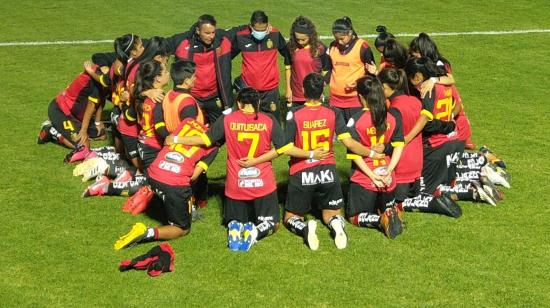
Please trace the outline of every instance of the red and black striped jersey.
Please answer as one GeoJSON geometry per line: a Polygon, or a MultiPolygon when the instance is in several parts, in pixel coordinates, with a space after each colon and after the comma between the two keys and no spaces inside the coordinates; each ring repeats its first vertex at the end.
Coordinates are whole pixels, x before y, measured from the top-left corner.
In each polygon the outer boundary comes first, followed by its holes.
{"type": "MultiPolygon", "coordinates": [[[[420,133],[405,146],[399,162],[395,169],[396,183],[410,183],[420,178],[423,165],[423,157],[422,134],[420,133]]],[[[396,93],[389,97],[391,103],[390,107],[396,109],[400,113],[403,131],[403,135],[406,136],[412,129],[420,117],[420,113],[422,108],[422,104],[418,98],[400,93],[396,93]]]]}
{"type": "Polygon", "coordinates": [[[326,46],[320,44],[317,48],[317,56],[313,57],[311,53],[311,48],[310,44],[305,47],[296,49],[294,52],[290,52],[290,61],[291,77],[290,84],[292,92],[292,102],[305,102],[306,100],[303,93],[303,81],[306,76],[311,73],[321,73],[323,69],[327,70],[328,61],[328,57],[326,54],[326,46]]]}
{"type": "MultiPolygon", "coordinates": [[[[351,136],[365,146],[370,148],[379,143],[385,143],[389,141],[393,147],[403,146],[404,142],[403,131],[401,121],[398,114],[387,113],[386,123],[387,127],[385,132],[378,137],[369,109],[365,108],[360,112],[358,112],[351,117],[347,124],[351,136]]],[[[369,190],[374,191],[378,191],[370,178],[357,167],[354,162],[352,166],[350,181],[356,183],[369,190]]],[[[391,159],[387,154],[383,159],[373,159],[369,157],[362,157],[355,154],[347,153],[347,159],[362,158],[370,169],[377,173],[388,165],[391,159]]],[[[396,185],[395,179],[389,187],[385,188],[386,191],[392,191],[396,185]]],[[[391,176],[395,178],[395,173],[391,176]]]]}
{"type": "Polygon", "coordinates": [[[97,104],[102,103],[103,98],[100,94],[101,86],[89,75],[85,72],[81,72],[67,88],[57,95],[56,100],[59,107],[65,115],[74,117],[82,122],[88,101],[97,104]]]}
{"type": "MultiPolygon", "coordinates": [[[[148,169],[148,175],[155,180],[168,185],[177,186],[189,186],[191,177],[195,167],[198,163],[205,171],[213,161],[219,148],[214,147],[206,148],[195,146],[188,146],[180,144],[173,144],[164,146],[148,169]]],[[[191,118],[187,118],[179,124],[175,131],[175,135],[180,136],[191,136],[203,134],[206,130],[204,125],[191,118]]]]}
{"type": "Polygon", "coordinates": [[[232,57],[235,57],[238,53],[242,53],[242,58],[241,75],[246,85],[260,91],[265,91],[277,88],[279,84],[279,70],[277,52],[286,58],[285,63],[289,62],[286,42],[279,30],[274,27],[271,31],[263,40],[259,41],[252,37],[250,26],[236,33],[235,41],[232,45],[232,57]]]}
{"type": "Polygon", "coordinates": [[[237,160],[248,157],[255,158],[270,151],[272,143],[278,153],[282,153],[292,146],[287,140],[277,120],[272,116],[263,112],[251,113],[240,110],[233,111],[229,108],[212,126],[208,132],[202,137],[207,145],[225,143],[227,147],[227,168],[225,188],[225,195],[230,198],[238,200],[250,200],[268,195],[277,189],[271,161],[262,163],[249,168],[242,168],[238,165],[237,160]]]}
{"type": "Polygon", "coordinates": [[[335,164],[333,148],[334,136],[336,134],[339,140],[351,137],[347,130],[345,121],[339,110],[317,103],[306,102],[305,104],[295,107],[287,113],[285,130],[287,139],[293,142],[295,146],[305,151],[309,151],[318,148],[324,148],[330,151],[329,157],[323,160],[309,159],[291,158],[289,162],[289,174],[292,175],[302,170],[320,165],[335,164]]]}

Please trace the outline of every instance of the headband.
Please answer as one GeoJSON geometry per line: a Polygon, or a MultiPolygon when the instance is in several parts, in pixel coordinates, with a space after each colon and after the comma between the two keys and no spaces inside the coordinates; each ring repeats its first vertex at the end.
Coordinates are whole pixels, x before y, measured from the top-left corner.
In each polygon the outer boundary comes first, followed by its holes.
{"type": "Polygon", "coordinates": [[[130,42],[124,51],[125,54],[132,45],[133,45],[134,40],[134,36],[135,35],[131,34],[131,40],[130,42]]]}

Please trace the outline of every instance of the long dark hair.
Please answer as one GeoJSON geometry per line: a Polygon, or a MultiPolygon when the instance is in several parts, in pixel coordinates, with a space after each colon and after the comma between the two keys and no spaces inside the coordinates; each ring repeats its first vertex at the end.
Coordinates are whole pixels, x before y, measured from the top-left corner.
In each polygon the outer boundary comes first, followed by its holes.
{"type": "Polygon", "coordinates": [[[386,42],[390,39],[391,39],[395,38],[393,34],[388,32],[386,27],[382,25],[378,25],[375,32],[379,33],[374,42],[376,48],[382,47],[385,48],[386,44],[386,42]]]}
{"type": "Polygon", "coordinates": [[[434,62],[428,58],[423,57],[421,58],[410,58],[407,62],[405,68],[406,75],[409,79],[413,77],[418,72],[422,73],[425,80],[434,77],[441,75],[439,71],[438,71],[434,62]]]}
{"type": "Polygon", "coordinates": [[[120,37],[119,37],[114,40],[114,48],[117,58],[124,64],[129,60],[131,51],[136,47],[137,43],[141,41],[141,39],[138,35],[132,34],[126,34],[120,37]]]}
{"type": "Polygon", "coordinates": [[[335,34],[339,33],[340,34],[349,34],[350,30],[352,32],[353,36],[357,37],[357,34],[354,29],[353,26],[352,22],[350,18],[346,16],[343,17],[336,20],[335,20],[332,26],[332,33],[335,34]]]}
{"type": "Polygon", "coordinates": [[[402,69],[386,68],[379,73],[378,78],[382,84],[387,84],[392,90],[404,93],[405,94],[409,94],[408,84],[407,77],[404,70],[402,69]]]}
{"type": "Polygon", "coordinates": [[[141,117],[143,110],[143,103],[145,99],[141,94],[143,92],[150,89],[154,88],[155,78],[161,74],[162,70],[162,63],[158,61],[154,60],[142,62],[140,65],[135,78],[133,93],[134,102],[138,117],[141,117]]]}
{"type": "Polygon", "coordinates": [[[289,50],[293,53],[299,48],[299,44],[297,42],[295,34],[296,32],[308,35],[309,39],[310,51],[312,57],[314,58],[319,56],[318,52],[318,47],[321,43],[319,37],[317,33],[316,28],[312,21],[306,17],[302,16],[298,16],[294,21],[291,27],[290,32],[290,38],[288,44],[289,50]]]}
{"type": "Polygon", "coordinates": [[[421,54],[422,57],[428,58],[436,64],[439,60],[450,67],[450,62],[446,58],[442,56],[437,47],[435,43],[428,34],[424,33],[420,33],[417,37],[413,38],[413,39],[409,45],[409,51],[417,52],[421,54]]]}
{"type": "Polygon", "coordinates": [[[408,54],[407,50],[404,46],[394,39],[390,39],[386,42],[383,54],[384,58],[395,67],[400,69],[404,68],[408,58],[408,54]]]}
{"type": "Polygon", "coordinates": [[[244,87],[246,88],[241,89],[238,94],[237,97],[237,101],[242,104],[249,104],[253,106],[255,113],[255,118],[253,119],[257,120],[258,119],[258,115],[260,100],[260,96],[258,92],[258,91],[253,88],[249,87],[244,87]]]}
{"type": "Polygon", "coordinates": [[[375,127],[377,137],[382,136],[387,129],[387,111],[386,100],[381,83],[377,78],[368,75],[357,79],[357,88],[358,94],[365,100],[375,127]]]}

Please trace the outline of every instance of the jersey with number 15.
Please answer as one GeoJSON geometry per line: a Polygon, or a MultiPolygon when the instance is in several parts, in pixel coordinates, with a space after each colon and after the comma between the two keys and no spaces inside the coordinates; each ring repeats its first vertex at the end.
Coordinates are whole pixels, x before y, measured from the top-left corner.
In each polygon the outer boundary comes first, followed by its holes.
{"type": "Polygon", "coordinates": [[[242,110],[233,111],[229,108],[212,126],[203,138],[207,145],[225,143],[227,147],[227,153],[225,195],[231,199],[242,200],[251,200],[268,195],[276,190],[276,182],[270,161],[247,168],[241,168],[236,161],[243,158],[254,158],[270,151],[272,142],[279,155],[294,145],[288,142],[277,120],[272,116],[261,112],[255,113],[246,112],[242,110]]]}

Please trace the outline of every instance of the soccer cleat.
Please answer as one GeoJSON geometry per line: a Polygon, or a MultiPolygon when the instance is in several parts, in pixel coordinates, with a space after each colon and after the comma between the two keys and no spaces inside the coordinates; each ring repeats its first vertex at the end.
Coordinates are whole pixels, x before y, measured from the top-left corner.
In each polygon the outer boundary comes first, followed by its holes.
{"type": "Polygon", "coordinates": [[[490,195],[492,198],[498,201],[502,201],[504,198],[504,196],[503,192],[498,189],[488,178],[488,177],[481,175],[479,179],[479,180],[482,185],[482,187],[486,193],[490,195]]]}
{"type": "Polygon", "coordinates": [[[95,152],[91,151],[88,147],[82,146],[76,146],[74,149],[65,156],[64,161],[66,163],[72,163],[74,162],[83,160],[87,158],[88,156],[93,157],[95,152]]]}
{"type": "Polygon", "coordinates": [[[117,176],[113,181],[113,183],[125,183],[132,180],[133,177],[132,176],[131,172],[127,170],[124,170],[123,172],[118,175],[117,176]]]}
{"type": "Polygon", "coordinates": [[[98,176],[103,175],[105,174],[109,167],[108,163],[104,160],[102,158],[96,157],[92,157],[94,158],[87,159],[84,163],[91,161],[85,166],[89,167],[83,171],[82,178],[82,182],[85,182],[89,180],[98,176]]]}
{"type": "Polygon", "coordinates": [[[80,176],[84,175],[85,171],[91,168],[91,167],[95,162],[93,161],[97,158],[90,158],[92,159],[87,159],[83,162],[77,165],[73,170],[73,176],[80,176]]]}
{"type": "Polygon", "coordinates": [[[133,215],[137,215],[143,212],[148,206],[154,194],[151,189],[148,185],[144,185],[132,196],[128,198],[123,207],[123,212],[133,213],[133,215]]]}
{"type": "Polygon", "coordinates": [[[238,251],[239,249],[241,238],[241,234],[243,227],[242,223],[241,223],[234,220],[228,224],[228,246],[231,251],[238,251]]]}
{"type": "Polygon", "coordinates": [[[462,210],[458,204],[447,194],[443,194],[438,197],[434,198],[435,203],[434,204],[436,211],[441,214],[455,218],[459,218],[462,214],[462,210]]]}
{"type": "Polygon", "coordinates": [[[477,201],[483,201],[495,206],[497,205],[497,201],[492,195],[487,193],[479,182],[473,182],[474,192],[475,190],[474,196],[474,200],[477,201]]]}
{"type": "Polygon", "coordinates": [[[399,233],[400,235],[403,231],[404,223],[404,211],[402,205],[403,204],[396,204],[393,208],[393,209],[397,216],[398,221],[399,220],[401,228],[400,229],[399,233]]]}
{"type": "Polygon", "coordinates": [[[319,241],[318,237],[316,233],[317,223],[315,220],[309,220],[307,223],[307,232],[305,235],[305,241],[308,246],[311,250],[316,251],[319,247],[319,241]]]}
{"type": "Polygon", "coordinates": [[[53,140],[51,133],[50,135],[50,130],[52,126],[52,125],[51,121],[47,120],[42,123],[40,132],[39,133],[37,140],[37,144],[44,144],[53,140]]]}
{"type": "Polygon", "coordinates": [[[347,247],[347,243],[348,239],[347,235],[344,229],[344,222],[339,215],[338,217],[332,219],[329,223],[334,233],[334,242],[337,249],[343,249],[347,247]]]}
{"type": "Polygon", "coordinates": [[[101,176],[97,178],[96,182],[87,187],[85,191],[83,192],[82,197],[101,196],[103,196],[107,191],[108,187],[110,183],[109,179],[105,176],[101,176]]]}
{"type": "Polygon", "coordinates": [[[384,212],[380,214],[380,225],[382,229],[388,238],[393,239],[400,234],[400,229],[401,231],[402,226],[398,218],[396,213],[394,212],[392,208],[387,208],[384,212]]]}
{"type": "Polygon", "coordinates": [[[139,242],[145,237],[147,229],[145,225],[142,223],[136,223],[128,233],[121,237],[116,241],[114,245],[114,249],[118,251],[119,250],[130,246],[131,245],[133,246],[139,242]]]}
{"type": "Polygon", "coordinates": [[[494,184],[503,186],[506,188],[510,188],[510,184],[509,183],[504,176],[495,171],[496,170],[489,166],[492,164],[487,164],[481,168],[481,175],[487,177],[489,181],[493,183],[494,184]]]}
{"type": "Polygon", "coordinates": [[[480,147],[479,152],[483,155],[488,159],[488,161],[496,165],[502,167],[500,168],[506,169],[506,165],[495,153],[490,150],[484,145],[485,146],[480,147]]]}
{"type": "Polygon", "coordinates": [[[248,252],[252,246],[252,245],[256,243],[257,235],[257,231],[255,225],[251,222],[247,222],[247,223],[243,225],[242,232],[242,236],[239,245],[239,250],[244,252],[248,252]]]}
{"type": "Polygon", "coordinates": [[[486,166],[491,169],[502,177],[509,183],[511,178],[511,174],[505,169],[503,169],[503,168],[491,163],[487,163],[486,166]]]}
{"type": "Polygon", "coordinates": [[[199,207],[196,204],[192,204],[192,213],[191,211],[192,222],[204,220],[204,215],[199,211],[199,207]]]}

